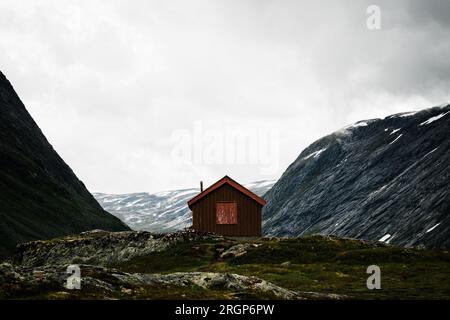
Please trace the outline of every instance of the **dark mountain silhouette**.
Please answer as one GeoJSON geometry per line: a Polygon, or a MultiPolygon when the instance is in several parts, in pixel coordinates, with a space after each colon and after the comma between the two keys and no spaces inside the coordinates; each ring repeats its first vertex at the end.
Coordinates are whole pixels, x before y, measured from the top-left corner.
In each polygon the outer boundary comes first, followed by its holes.
{"type": "Polygon", "coordinates": [[[50,238],[93,229],[103,229],[112,231],[129,230],[127,226],[118,219],[102,209],[84,185],[51,146],[24,106],[6,77],[0,71],[0,228],[0,257],[10,254],[18,243],[33,240],[50,238]]]}
{"type": "Polygon", "coordinates": [[[405,246],[450,247],[450,104],[417,112],[393,115],[385,118],[357,122],[318,140],[305,149],[288,168],[277,183],[263,196],[268,202],[263,211],[263,230],[265,235],[286,236],[296,236],[317,233],[380,241],[405,246]]]}

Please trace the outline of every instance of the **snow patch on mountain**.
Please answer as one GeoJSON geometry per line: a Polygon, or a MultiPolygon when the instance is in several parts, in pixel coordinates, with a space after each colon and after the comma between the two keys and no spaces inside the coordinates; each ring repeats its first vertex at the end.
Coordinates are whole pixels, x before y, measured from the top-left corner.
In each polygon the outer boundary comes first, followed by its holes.
{"type": "Polygon", "coordinates": [[[425,121],[421,123],[420,124],[419,126],[427,125],[440,119],[445,116],[449,113],[450,113],[450,111],[443,113],[436,116],[432,117],[425,121]]]}
{"type": "Polygon", "coordinates": [[[304,157],[303,156],[303,160],[306,160],[312,157],[316,158],[320,156],[320,154],[326,150],[328,148],[323,148],[317,151],[313,152],[310,154],[304,157]]]}
{"type": "Polygon", "coordinates": [[[388,144],[390,145],[397,141],[397,140],[403,136],[403,134],[401,134],[398,136],[391,142],[388,144]]]}
{"type": "Polygon", "coordinates": [[[428,233],[432,231],[438,226],[441,224],[439,223],[438,223],[432,227],[425,232],[428,233]]]}
{"type": "Polygon", "coordinates": [[[394,129],[390,134],[390,135],[394,134],[400,130],[402,129],[400,128],[396,128],[398,129],[394,129]]]}
{"type": "Polygon", "coordinates": [[[399,114],[398,113],[398,117],[404,118],[405,117],[409,117],[414,115],[418,112],[408,112],[399,114]]]}

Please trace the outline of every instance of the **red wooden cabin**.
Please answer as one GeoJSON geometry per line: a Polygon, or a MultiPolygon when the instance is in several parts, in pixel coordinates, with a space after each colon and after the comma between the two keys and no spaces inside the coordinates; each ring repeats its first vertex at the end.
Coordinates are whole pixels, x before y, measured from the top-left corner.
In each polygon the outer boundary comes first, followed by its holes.
{"type": "Polygon", "coordinates": [[[187,202],[193,214],[193,223],[192,228],[199,231],[205,231],[227,236],[261,236],[261,209],[267,202],[229,177],[225,176],[193,198],[187,202]]]}

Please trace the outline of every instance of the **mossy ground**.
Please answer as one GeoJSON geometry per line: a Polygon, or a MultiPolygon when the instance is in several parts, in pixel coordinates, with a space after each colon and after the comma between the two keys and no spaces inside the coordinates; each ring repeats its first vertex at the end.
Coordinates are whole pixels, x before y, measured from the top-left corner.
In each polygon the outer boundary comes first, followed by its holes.
{"type": "MultiPolygon", "coordinates": [[[[450,299],[450,253],[442,250],[428,250],[410,249],[335,237],[307,236],[300,238],[263,238],[251,240],[226,239],[222,240],[206,240],[186,242],[172,246],[164,251],[156,252],[110,267],[131,273],[155,273],[192,272],[196,271],[209,272],[234,273],[249,276],[255,276],[287,289],[302,292],[313,292],[325,294],[336,294],[348,299],[450,299]],[[366,270],[369,265],[378,265],[381,269],[381,290],[368,290],[366,286],[367,275],[366,270]],[[247,252],[241,256],[222,258],[221,254],[231,247],[240,243],[249,244],[247,252]]],[[[220,289],[207,289],[196,286],[156,285],[136,286],[119,284],[116,278],[107,272],[95,271],[91,274],[85,271],[84,276],[110,283],[119,289],[111,291],[85,287],[81,290],[65,290],[60,286],[47,287],[31,292],[24,292],[14,296],[6,296],[2,298],[29,299],[271,299],[275,296],[256,292],[236,292],[220,289]]],[[[305,295],[306,298],[318,298],[313,295],[305,295]]]]}
{"type": "Polygon", "coordinates": [[[450,299],[450,254],[446,251],[409,249],[368,243],[349,239],[329,238],[317,236],[289,239],[259,239],[244,242],[253,244],[244,255],[239,257],[222,259],[219,254],[240,240],[212,241],[200,241],[178,245],[166,251],[140,257],[114,267],[127,272],[154,273],[167,273],[187,271],[203,271],[235,273],[250,276],[255,276],[291,290],[324,293],[332,293],[344,295],[350,299],[450,299]],[[367,267],[374,264],[381,268],[381,290],[368,290],[366,286],[367,267]]]}

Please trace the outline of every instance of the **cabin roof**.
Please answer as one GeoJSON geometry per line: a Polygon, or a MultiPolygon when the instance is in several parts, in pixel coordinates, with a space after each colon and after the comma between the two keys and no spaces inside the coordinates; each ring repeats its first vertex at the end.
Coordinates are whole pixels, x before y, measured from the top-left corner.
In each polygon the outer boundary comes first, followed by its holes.
{"type": "Polygon", "coordinates": [[[227,184],[241,192],[258,203],[263,207],[267,202],[262,198],[252,192],[226,175],[221,179],[187,202],[190,209],[193,204],[194,204],[203,198],[207,195],[225,184],[227,184]]]}

